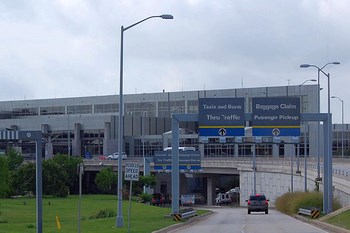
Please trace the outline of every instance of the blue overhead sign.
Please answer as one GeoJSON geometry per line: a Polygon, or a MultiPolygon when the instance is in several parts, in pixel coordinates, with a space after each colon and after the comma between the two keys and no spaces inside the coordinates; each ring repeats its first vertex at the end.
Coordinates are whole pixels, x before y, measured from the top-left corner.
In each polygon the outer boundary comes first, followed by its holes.
{"type": "Polygon", "coordinates": [[[199,100],[199,135],[206,137],[214,137],[237,136],[244,136],[245,119],[244,118],[244,98],[203,98],[199,100]]]}
{"type": "Polygon", "coordinates": [[[285,97],[279,98],[252,98],[252,120],[253,136],[300,136],[300,98],[285,97]]]}
{"type": "MultiPolygon", "coordinates": [[[[196,171],[201,170],[201,159],[200,152],[198,151],[179,151],[179,170],[190,171],[196,171]]],[[[170,151],[157,151],[159,152],[155,152],[154,161],[154,169],[157,171],[168,171],[172,170],[172,152],[170,151]]]]}

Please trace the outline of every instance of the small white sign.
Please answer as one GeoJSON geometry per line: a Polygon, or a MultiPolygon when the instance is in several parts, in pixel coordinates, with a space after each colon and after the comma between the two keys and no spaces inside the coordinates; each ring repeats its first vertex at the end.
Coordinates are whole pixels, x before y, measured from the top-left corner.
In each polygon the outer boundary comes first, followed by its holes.
{"type": "Polygon", "coordinates": [[[134,181],[138,181],[139,179],[139,163],[137,163],[127,162],[125,168],[125,180],[134,181]]]}

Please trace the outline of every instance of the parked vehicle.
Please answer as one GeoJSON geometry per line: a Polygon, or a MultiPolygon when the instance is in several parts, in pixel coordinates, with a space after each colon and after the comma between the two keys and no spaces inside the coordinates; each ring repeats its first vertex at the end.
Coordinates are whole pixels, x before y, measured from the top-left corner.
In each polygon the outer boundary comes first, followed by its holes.
{"type": "MultiPolygon", "coordinates": [[[[117,160],[119,157],[119,153],[117,152],[114,153],[108,156],[108,159],[115,160],[117,160]]],[[[127,159],[127,156],[125,152],[122,152],[122,159],[127,159]]]]}
{"type": "Polygon", "coordinates": [[[266,199],[265,195],[261,194],[254,194],[249,197],[249,200],[246,200],[248,208],[248,214],[251,214],[251,212],[265,212],[265,214],[268,214],[268,199],[266,199]]]}
{"type": "MultiPolygon", "coordinates": [[[[196,148],[194,147],[179,147],[179,151],[196,151],[196,148]]],[[[172,147],[167,147],[162,150],[164,151],[171,151],[172,149],[172,147]]]]}
{"type": "Polygon", "coordinates": [[[163,198],[162,194],[158,193],[154,193],[152,196],[151,204],[153,205],[162,206],[164,203],[164,196],[163,198]]]}
{"type": "Polygon", "coordinates": [[[216,201],[216,205],[221,205],[225,204],[227,205],[231,203],[232,202],[231,195],[228,193],[220,193],[218,194],[217,195],[217,196],[215,200],[216,201]]]}

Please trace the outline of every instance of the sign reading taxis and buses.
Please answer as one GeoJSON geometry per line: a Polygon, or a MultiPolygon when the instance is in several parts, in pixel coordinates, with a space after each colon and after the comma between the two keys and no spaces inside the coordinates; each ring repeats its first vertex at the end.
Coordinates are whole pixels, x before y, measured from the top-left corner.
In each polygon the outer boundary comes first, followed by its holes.
{"type": "Polygon", "coordinates": [[[215,137],[238,136],[244,136],[245,119],[244,118],[244,98],[203,98],[199,100],[199,135],[203,137],[215,137]]]}
{"type": "Polygon", "coordinates": [[[258,98],[252,98],[252,127],[254,136],[273,136],[277,137],[282,136],[300,136],[300,98],[289,97],[263,98],[258,98]]]}

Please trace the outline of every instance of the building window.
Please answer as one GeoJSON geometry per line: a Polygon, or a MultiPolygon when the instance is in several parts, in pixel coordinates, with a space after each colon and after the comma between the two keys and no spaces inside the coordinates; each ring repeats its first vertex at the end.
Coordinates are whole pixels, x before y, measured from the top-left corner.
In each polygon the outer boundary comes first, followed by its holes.
{"type": "Polygon", "coordinates": [[[155,117],[156,115],[156,103],[154,102],[141,102],[137,103],[126,103],[125,106],[125,115],[128,116],[140,116],[155,117]]]}
{"type": "Polygon", "coordinates": [[[114,113],[119,112],[119,104],[95,104],[95,110],[94,108],[95,113],[114,113]]]}
{"type": "Polygon", "coordinates": [[[41,107],[40,110],[40,115],[58,115],[65,114],[65,107],[63,106],[51,106],[47,107],[41,107]]]}
{"type": "Polygon", "coordinates": [[[188,103],[188,113],[198,113],[198,100],[189,100],[188,103]]]}
{"type": "Polygon", "coordinates": [[[16,116],[34,116],[38,115],[38,108],[14,108],[13,111],[13,115],[16,116]]]}
{"type": "Polygon", "coordinates": [[[67,106],[67,113],[70,114],[91,114],[92,112],[92,105],[76,105],[74,106],[67,106]]]}

